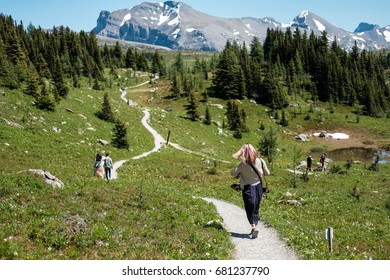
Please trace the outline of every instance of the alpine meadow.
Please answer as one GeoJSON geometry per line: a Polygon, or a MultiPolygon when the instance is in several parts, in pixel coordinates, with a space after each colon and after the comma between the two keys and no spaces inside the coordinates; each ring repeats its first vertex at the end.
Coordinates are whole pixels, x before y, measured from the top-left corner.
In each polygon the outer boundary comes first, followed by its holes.
{"type": "Polygon", "coordinates": [[[330,44],[325,30],[321,36],[290,29],[283,31],[269,29],[264,43],[255,38],[245,45],[228,40],[222,52],[166,50],[115,41],[112,45],[100,40],[94,33],[76,32],[62,26],[49,31],[16,23],[11,16],[0,16],[0,260],[229,260],[234,258],[234,245],[215,207],[200,198],[207,197],[219,199],[243,207],[241,195],[229,186],[236,181],[229,172],[239,162],[231,156],[246,142],[258,148],[272,173],[267,178],[270,191],[261,204],[261,220],[277,231],[281,239],[303,260],[390,260],[390,167],[388,155],[390,148],[390,54],[388,50],[373,51],[361,50],[356,46],[350,51],[343,50],[335,41],[330,44]],[[108,152],[114,162],[116,178],[111,180],[94,178],[93,164],[96,154],[108,152]],[[325,171],[298,169],[309,155],[313,155],[313,166],[318,169],[320,156],[323,152],[329,156],[325,171]],[[156,140],[145,125],[146,114],[150,114],[147,124],[162,136],[161,147],[155,150],[156,140]],[[324,230],[330,227],[334,229],[333,250],[329,250],[324,230]],[[346,133],[349,138],[316,137],[315,133],[346,133]],[[357,157],[358,148],[371,152],[368,158],[357,157]],[[375,153],[382,153],[376,162],[371,160],[375,153]],[[46,183],[58,179],[59,183],[54,185],[46,183]]]}

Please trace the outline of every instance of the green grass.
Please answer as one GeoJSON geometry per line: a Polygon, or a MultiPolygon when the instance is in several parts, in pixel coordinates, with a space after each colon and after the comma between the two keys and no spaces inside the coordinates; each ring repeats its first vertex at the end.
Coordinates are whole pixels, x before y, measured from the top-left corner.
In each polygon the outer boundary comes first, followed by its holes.
{"type": "MultiPolygon", "coordinates": [[[[71,89],[69,98],[62,101],[54,113],[40,111],[31,105],[32,99],[18,91],[4,90],[0,97],[0,117],[21,124],[23,130],[0,121],[0,228],[0,259],[231,259],[233,246],[227,232],[211,221],[220,219],[214,207],[197,197],[216,197],[242,206],[241,195],[228,187],[235,180],[230,177],[230,169],[239,162],[230,156],[244,143],[249,142],[256,146],[264,132],[257,130],[262,122],[267,130],[272,126],[278,129],[279,151],[271,168],[272,175],[267,179],[271,192],[261,206],[262,220],[274,227],[288,244],[296,250],[301,259],[390,259],[390,214],[389,165],[382,165],[379,172],[369,171],[363,164],[355,164],[347,171],[343,166],[345,162],[337,162],[345,174],[312,174],[306,182],[298,176],[296,189],[291,186],[293,175],[285,170],[292,167],[293,146],[302,151],[302,161],[312,149],[330,150],[336,146],[333,142],[296,142],[293,134],[309,131],[343,129],[364,134],[367,140],[382,144],[390,139],[390,120],[361,117],[360,123],[353,122],[353,114],[340,106],[333,115],[324,109],[325,120],[320,124],[316,121],[316,113],[311,113],[311,120],[303,120],[310,106],[303,104],[295,119],[291,118],[293,109],[286,110],[289,121],[288,128],[281,128],[267,115],[266,108],[244,100],[240,105],[248,115],[247,124],[251,131],[239,140],[233,138],[231,132],[225,131],[230,136],[218,136],[217,126],[188,121],[184,109],[186,99],[174,101],[165,98],[170,94],[168,81],[158,81],[158,90],[151,93],[151,85],[128,90],[127,98],[137,101],[141,107],[135,108],[127,105],[120,98],[120,88],[125,82],[123,72],[122,79],[112,79],[112,87],[102,91],[94,91],[84,84],[83,89],[71,89]],[[109,151],[114,161],[131,158],[153,148],[153,137],[141,124],[144,107],[151,108],[150,124],[164,137],[171,131],[170,141],[218,160],[205,162],[206,157],[186,153],[167,146],[145,158],[127,161],[118,171],[119,178],[107,183],[92,177],[92,163],[97,152],[109,151]],[[98,144],[97,139],[111,141],[113,125],[97,119],[93,114],[101,108],[104,91],[109,93],[111,105],[117,117],[126,124],[130,149],[122,150],[98,144]],[[65,189],[53,189],[36,177],[21,171],[37,168],[47,170],[65,183],[65,189]],[[324,232],[327,227],[334,227],[334,251],[329,254],[324,232]],[[77,215],[86,223],[75,232],[69,221],[77,215]],[[286,192],[302,204],[298,207],[286,204],[286,192]],[[359,195],[352,193],[354,187],[360,187],[359,195]],[[153,103],[146,102],[151,96],[155,97],[153,103]],[[52,128],[61,128],[59,133],[52,128]]],[[[212,119],[222,123],[225,111],[210,104],[226,105],[224,101],[210,98],[207,103],[202,103],[198,109],[202,115],[208,105],[212,119]]],[[[126,81],[128,87],[149,78],[145,77],[126,81]]]]}

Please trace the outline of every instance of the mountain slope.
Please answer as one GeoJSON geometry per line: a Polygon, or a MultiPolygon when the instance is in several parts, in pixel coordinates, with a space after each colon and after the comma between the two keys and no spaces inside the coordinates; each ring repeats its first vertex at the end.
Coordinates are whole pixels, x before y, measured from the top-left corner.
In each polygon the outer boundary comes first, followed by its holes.
{"type": "Polygon", "coordinates": [[[196,10],[181,2],[167,1],[163,3],[153,3],[145,2],[128,9],[121,9],[113,12],[105,11],[101,12],[97,21],[97,26],[91,31],[98,35],[111,38],[157,45],[174,49],[185,49],[219,51],[223,50],[227,40],[234,40],[241,44],[245,41],[248,45],[256,35],[263,42],[268,28],[277,29],[284,31],[288,28],[305,30],[309,33],[314,32],[317,36],[326,31],[330,42],[337,38],[338,44],[347,49],[351,49],[356,41],[359,48],[372,50],[390,47],[390,26],[383,28],[375,26],[371,29],[357,29],[360,33],[352,33],[337,27],[314,13],[307,11],[302,12],[288,24],[283,24],[270,17],[259,19],[250,17],[238,18],[225,18],[212,16],[196,10]]]}

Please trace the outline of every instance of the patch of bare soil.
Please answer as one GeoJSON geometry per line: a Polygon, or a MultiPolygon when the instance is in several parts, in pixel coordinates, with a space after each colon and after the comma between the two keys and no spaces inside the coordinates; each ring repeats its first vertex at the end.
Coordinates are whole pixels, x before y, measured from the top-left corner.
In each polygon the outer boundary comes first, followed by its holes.
{"type": "Polygon", "coordinates": [[[308,132],[307,135],[310,135],[310,141],[321,144],[327,144],[330,150],[336,149],[347,148],[371,148],[378,149],[378,140],[373,136],[365,134],[355,132],[351,130],[344,130],[342,131],[326,131],[329,133],[335,133],[340,132],[349,135],[349,139],[334,139],[330,137],[314,137],[312,133],[319,132],[317,131],[308,132]]]}

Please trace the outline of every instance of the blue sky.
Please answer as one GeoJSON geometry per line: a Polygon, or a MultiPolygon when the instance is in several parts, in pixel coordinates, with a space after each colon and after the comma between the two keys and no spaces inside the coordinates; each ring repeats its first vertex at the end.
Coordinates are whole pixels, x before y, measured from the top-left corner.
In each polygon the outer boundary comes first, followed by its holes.
{"type": "MultiPolygon", "coordinates": [[[[270,16],[283,23],[288,23],[302,11],[309,10],[340,28],[352,32],[361,21],[376,24],[382,27],[390,25],[390,1],[379,1],[355,0],[325,0],[319,1],[309,0],[235,0],[184,0],[183,2],[195,9],[214,16],[239,18],[246,16],[261,18],[270,16]]],[[[145,1],[138,0],[23,0],[5,0],[0,5],[0,13],[10,15],[18,22],[22,21],[25,27],[31,22],[34,26],[45,28],[62,25],[70,27],[73,31],[89,31],[96,26],[96,21],[101,10],[113,11],[124,8],[129,8],[145,1]]],[[[165,2],[149,0],[148,2],[165,2]]]]}

